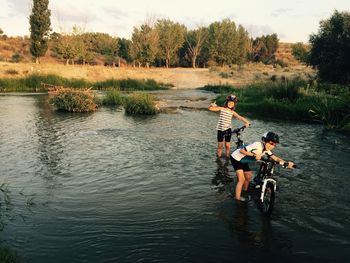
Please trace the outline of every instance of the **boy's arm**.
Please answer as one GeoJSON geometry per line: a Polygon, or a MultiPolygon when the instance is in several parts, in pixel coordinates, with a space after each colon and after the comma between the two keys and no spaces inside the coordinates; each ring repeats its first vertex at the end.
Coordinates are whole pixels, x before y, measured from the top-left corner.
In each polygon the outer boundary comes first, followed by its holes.
{"type": "Polygon", "coordinates": [[[288,163],[288,166],[287,167],[292,169],[294,165],[294,163],[290,161],[285,162],[287,161],[285,161],[281,158],[273,154],[271,157],[274,161],[278,162],[282,165],[284,165],[284,163],[288,163]]]}

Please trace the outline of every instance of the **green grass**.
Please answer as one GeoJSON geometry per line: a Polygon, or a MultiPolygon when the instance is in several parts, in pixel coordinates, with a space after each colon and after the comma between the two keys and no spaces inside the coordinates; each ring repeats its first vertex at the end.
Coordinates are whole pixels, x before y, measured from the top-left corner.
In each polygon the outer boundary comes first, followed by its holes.
{"type": "Polygon", "coordinates": [[[0,92],[43,92],[47,91],[43,84],[43,83],[51,85],[67,87],[72,88],[87,88],[91,87],[94,89],[103,90],[107,90],[112,88],[124,91],[151,90],[156,90],[169,89],[170,85],[159,83],[153,80],[143,80],[131,79],[117,80],[111,79],[104,81],[92,83],[87,81],[84,79],[69,79],[60,77],[56,75],[48,74],[50,75],[40,75],[35,74],[22,78],[6,78],[0,79],[0,92]]]}
{"type": "Polygon", "coordinates": [[[129,79],[117,80],[113,79],[109,79],[101,82],[97,82],[93,84],[93,88],[96,89],[100,90],[104,90],[112,88],[117,89],[123,91],[129,91],[148,90],[160,90],[169,89],[170,86],[162,83],[157,83],[156,81],[148,79],[148,80],[129,79]]]}
{"type": "Polygon", "coordinates": [[[108,90],[105,95],[102,101],[102,104],[108,106],[119,106],[123,105],[124,100],[125,100],[123,96],[121,94],[119,90],[117,90],[111,89],[113,90],[108,90]]]}
{"type": "Polygon", "coordinates": [[[200,89],[214,92],[220,95],[216,98],[217,105],[224,105],[227,94],[234,93],[238,98],[238,103],[236,109],[239,113],[270,118],[310,122],[320,122],[328,129],[334,129],[349,132],[350,123],[350,94],[349,87],[321,84],[311,85],[305,81],[299,79],[291,80],[285,80],[255,83],[242,88],[237,88],[228,85],[220,86],[206,86],[200,89]]]}
{"type": "Polygon", "coordinates": [[[155,98],[151,95],[143,92],[135,92],[131,94],[125,99],[124,104],[125,112],[130,115],[153,115],[157,113],[158,113],[155,102],[155,98]]]}
{"type": "Polygon", "coordinates": [[[47,91],[43,84],[43,83],[52,85],[68,87],[77,88],[86,88],[91,86],[92,84],[83,79],[68,79],[64,78],[54,75],[38,75],[34,74],[24,78],[17,78],[13,79],[9,78],[5,79],[0,79],[0,92],[38,92],[47,91]]]}

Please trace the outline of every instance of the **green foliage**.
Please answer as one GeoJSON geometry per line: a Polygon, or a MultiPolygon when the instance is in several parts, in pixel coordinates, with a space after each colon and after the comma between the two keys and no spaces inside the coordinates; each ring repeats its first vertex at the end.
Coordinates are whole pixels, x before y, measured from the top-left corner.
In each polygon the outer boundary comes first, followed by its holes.
{"type": "Polygon", "coordinates": [[[119,90],[108,90],[105,95],[102,102],[103,105],[112,106],[119,106],[123,105],[124,99],[119,90]]]}
{"type": "Polygon", "coordinates": [[[263,117],[290,120],[320,122],[327,128],[337,129],[350,131],[350,87],[341,87],[333,85],[322,84],[322,88],[317,85],[310,85],[301,79],[289,80],[285,79],[268,82],[257,83],[241,88],[237,88],[228,85],[220,86],[206,86],[201,89],[221,94],[216,99],[218,105],[223,106],[227,95],[231,93],[238,97],[237,111],[263,117]],[[329,91],[327,94],[325,90],[329,91]]]}
{"type": "Polygon", "coordinates": [[[33,4],[32,13],[29,18],[31,35],[31,44],[30,51],[32,55],[36,58],[38,63],[38,58],[44,55],[48,48],[48,41],[51,22],[50,23],[50,18],[51,12],[48,8],[49,0],[33,0],[33,4]]]}
{"type": "Polygon", "coordinates": [[[313,105],[310,110],[310,111],[315,119],[323,124],[326,128],[331,129],[341,129],[350,124],[350,97],[348,93],[348,96],[344,98],[339,98],[324,96],[321,97],[318,103],[313,105]]]}
{"type": "Polygon", "coordinates": [[[168,89],[169,85],[162,84],[150,79],[148,80],[126,79],[120,80],[110,79],[105,81],[99,82],[97,82],[92,86],[96,89],[100,89],[98,90],[113,88],[124,91],[146,90],[153,90],[168,89]]]}
{"type": "Polygon", "coordinates": [[[197,28],[199,29],[189,31],[185,33],[185,41],[183,45],[179,50],[178,52],[180,59],[180,65],[185,66],[192,66],[192,68],[196,68],[198,63],[198,59],[201,60],[205,54],[205,47],[208,37],[208,28],[204,27],[197,28]]]}
{"type": "Polygon", "coordinates": [[[321,80],[326,82],[342,84],[350,83],[350,12],[341,12],[335,11],[329,19],[320,21],[320,28],[318,34],[311,35],[309,42],[311,43],[310,58],[310,64],[318,68],[318,75],[321,80]]]}
{"type": "Polygon", "coordinates": [[[175,23],[168,19],[161,19],[157,21],[156,28],[159,38],[159,45],[160,49],[161,59],[165,60],[165,64],[167,68],[172,64],[172,60],[174,60],[178,50],[181,47],[185,40],[185,36],[186,28],[184,25],[180,25],[179,23],[175,23]]]}
{"type": "Polygon", "coordinates": [[[145,64],[148,68],[151,63],[153,63],[159,50],[159,39],[158,32],[154,28],[147,24],[143,24],[139,29],[135,27],[132,36],[132,57],[141,64],[145,64]]]}
{"type": "Polygon", "coordinates": [[[124,107],[127,114],[134,115],[153,115],[157,113],[158,111],[156,107],[155,100],[155,98],[151,95],[146,93],[140,92],[135,92],[125,99],[124,107]]]}
{"type": "Polygon", "coordinates": [[[123,38],[121,39],[119,39],[118,45],[119,43],[118,53],[119,57],[123,58],[125,61],[129,63],[132,62],[131,52],[131,48],[132,44],[131,40],[130,40],[123,38]]]}
{"type": "Polygon", "coordinates": [[[293,44],[292,47],[292,53],[295,58],[301,62],[308,63],[310,54],[306,47],[305,48],[304,44],[299,42],[300,43],[293,44]]]}
{"type": "Polygon", "coordinates": [[[241,26],[237,29],[237,27],[235,23],[229,19],[225,19],[220,22],[216,22],[212,23],[209,27],[209,37],[208,41],[210,55],[213,60],[220,65],[240,64],[244,62],[248,54],[249,42],[248,32],[241,26]]]}
{"type": "Polygon", "coordinates": [[[252,45],[253,45],[251,57],[252,61],[258,62],[262,62],[265,64],[271,64],[275,62],[275,57],[274,55],[278,47],[278,44],[279,40],[277,36],[278,35],[274,33],[274,34],[258,37],[254,39],[252,45]]]}
{"type": "Polygon", "coordinates": [[[77,90],[64,88],[60,88],[54,92],[50,93],[51,98],[50,99],[50,103],[54,105],[58,110],[62,110],[70,112],[91,112],[97,110],[97,103],[96,98],[93,92],[89,90],[77,90]]]}

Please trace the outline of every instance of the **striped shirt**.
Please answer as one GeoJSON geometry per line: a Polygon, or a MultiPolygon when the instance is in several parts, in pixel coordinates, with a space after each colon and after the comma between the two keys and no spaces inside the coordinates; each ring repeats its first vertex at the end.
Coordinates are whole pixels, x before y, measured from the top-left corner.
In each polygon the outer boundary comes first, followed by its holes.
{"type": "Polygon", "coordinates": [[[232,128],[231,124],[233,113],[233,111],[228,108],[225,108],[220,111],[219,121],[218,121],[216,129],[222,131],[224,131],[230,128],[232,128]]]}

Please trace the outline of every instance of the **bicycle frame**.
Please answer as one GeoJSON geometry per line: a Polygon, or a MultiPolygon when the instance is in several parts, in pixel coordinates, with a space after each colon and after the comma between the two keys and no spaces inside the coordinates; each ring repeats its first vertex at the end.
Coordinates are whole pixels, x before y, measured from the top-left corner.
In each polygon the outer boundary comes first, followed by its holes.
{"type": "Polygon", "coordinates": [[[268,160],[260,160],[261,164],[258,172],[256,175],[257,181],[258,179],[258,184],[262,184],[261,187],[261,191],[260,196],[259,198],[262,203],[263,201],[264,196],[266,188],[267,184],[272,184],[275,192],[276,192],[277,185],[277,181],[273,178],[275,165],[276,165],[276,162],[270,159],[266,159],[268,160]]]}

